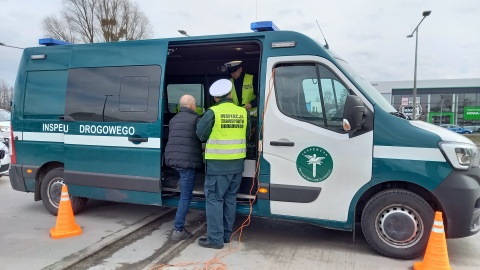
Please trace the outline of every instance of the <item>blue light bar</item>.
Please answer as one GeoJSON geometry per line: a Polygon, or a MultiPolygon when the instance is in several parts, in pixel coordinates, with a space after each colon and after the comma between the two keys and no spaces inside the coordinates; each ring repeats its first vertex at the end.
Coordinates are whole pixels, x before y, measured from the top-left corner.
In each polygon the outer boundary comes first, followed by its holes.
{"type": "Polygon", "coordinates": [[[271,21],[263,21],[259,22],[252,22],[251,25],[251,30],[256,31],[254,32],[272,31],[276,31],[281,30],[271,21]]]}
{"type": "Polygon", "coordinates": [[[39,39],[39,45],[51,46],[62,45],[66,45],[73,44],[65,41],[64,41],[51,38],[41,38],[43,39],[39,39]]]}

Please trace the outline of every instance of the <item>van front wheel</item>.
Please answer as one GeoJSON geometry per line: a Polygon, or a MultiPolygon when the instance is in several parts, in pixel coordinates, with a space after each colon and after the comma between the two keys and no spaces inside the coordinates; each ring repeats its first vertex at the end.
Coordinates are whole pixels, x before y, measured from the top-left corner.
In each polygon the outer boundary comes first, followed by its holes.
{"type": "Polygon", "coordinates": [[[424,254],[430,233],[433,224],[434,214],[433,210],[427,202],[416,194],[406,190],[398,189],[390,189],[381,192],[372,197],[367,203],[362,214],[361,224],[363,233],[367,241],[372,248],[379,253],[389,257],[400,259],[412,259],[420,256],[424,254]]]}
{"type": "MultiPolygon", "coordinates": [[[[49,171],[44,177],[41,183],[41,196],[44,207],[53,215],[57,215],[61,194],[62,187],[64,184],[63,172],[63,168],[56,168],[49,171]]],[[[69,197],[73,212],[75,214],[83,210],[88,200],[87,198],[71,196],[69,197]]]]}

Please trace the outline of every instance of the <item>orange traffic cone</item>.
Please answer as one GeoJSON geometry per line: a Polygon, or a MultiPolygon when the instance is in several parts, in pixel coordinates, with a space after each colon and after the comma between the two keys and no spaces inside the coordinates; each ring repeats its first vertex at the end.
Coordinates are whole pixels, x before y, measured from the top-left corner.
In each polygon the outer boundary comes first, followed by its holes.
{"type": "Polygon", "coordinates": [[[446,241],[442,216],[442,212],[435,212],[435,219],[427,246],[427,247],[423,262],[418,262],[414,263],[414,270],[428,270],[432,269],[439,270],[450,270],[451,268],[449,262],[448,254],[447,250],[446,241]]]}
{"type": "Polygon", "coordinates": [[[56,226],[50,230],[50,234],[51,238],[56,239],[69,237],[79,235],[82,233],[82,229],[75,223],[73,212],[69,198],[67,186],[63,184],[62,190],[58,213],[56,222],[56,226]]]}

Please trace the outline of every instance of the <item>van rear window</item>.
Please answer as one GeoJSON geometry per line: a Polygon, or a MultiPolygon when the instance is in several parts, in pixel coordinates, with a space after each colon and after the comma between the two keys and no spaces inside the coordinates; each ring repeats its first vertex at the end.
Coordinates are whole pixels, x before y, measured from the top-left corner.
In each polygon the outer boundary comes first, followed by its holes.
{"type": "Polygon", "coordinates": [[[65,90],[67,82],[67,70],[57,70],[53,71],[32,71],[28,72],[25,92],[24,107],[24,118],[47,119],[58,119],[58,116],[64,115],[65,94],[65,90]]]}
{"type": "Polygon", "coordinates": [[[69,70],[67,88],[67,92],[65,106],[65,115],[71,116],[76,121],[107,122],[155,122],[158,117],[159,96],[161,69],[159,66],[126,66],[120,67],[78,68],[69,70]]]}
{"type": "Polygon", "coordinates": [[[177,113],[180,107],[179,104],[180,97],[186,94],[192,95],[196,99],[197,114],[203,114],[204,102],[203,98],[204,96],[204,89],[203,84],[169,84],[167,87],[167,92],[168,108],[169,112],[177,113]]]}

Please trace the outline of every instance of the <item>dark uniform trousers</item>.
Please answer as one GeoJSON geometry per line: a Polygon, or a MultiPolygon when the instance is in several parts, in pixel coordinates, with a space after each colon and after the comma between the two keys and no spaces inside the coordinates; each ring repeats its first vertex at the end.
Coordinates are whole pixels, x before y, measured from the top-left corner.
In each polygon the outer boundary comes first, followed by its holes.
{"type": "Polygon", "coordinates": [[[231,237],[232,233],[233,224],[235,220],[236,208],[236,196],[242,180],[242,173],[237,174],[215,175],[206,175],[206,178],[204,188],[206,198],[207,228],[208,242],[221,245],[231,237]]]}

